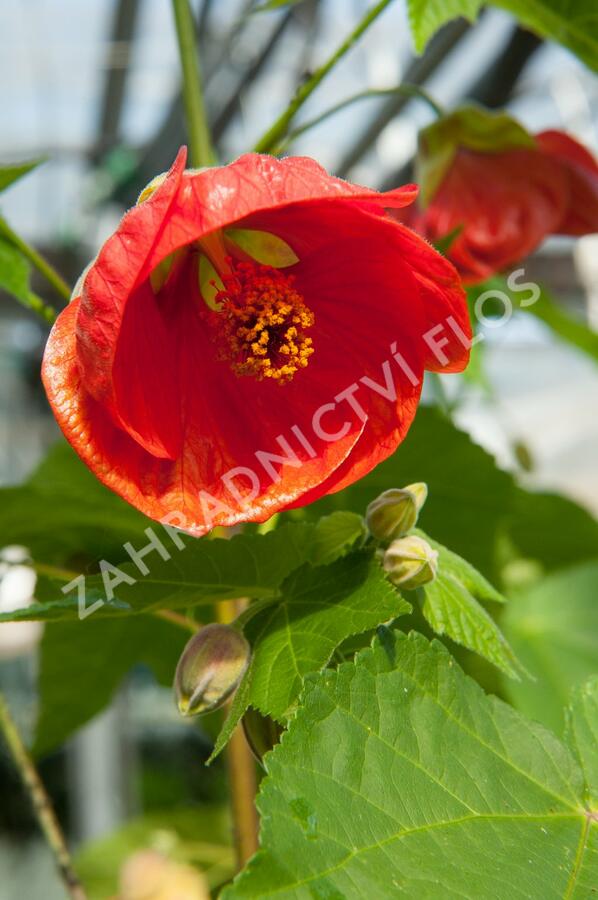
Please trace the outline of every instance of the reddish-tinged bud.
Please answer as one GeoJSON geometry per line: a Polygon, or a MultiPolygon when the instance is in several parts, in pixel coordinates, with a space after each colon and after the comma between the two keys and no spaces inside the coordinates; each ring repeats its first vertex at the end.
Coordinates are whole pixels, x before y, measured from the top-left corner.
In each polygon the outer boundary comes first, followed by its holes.
{"type": "Polygon", "coordinates": [[[248,666],[250,657],[250,646],[242,634],[231,626],[213,623],[202,628],[190,640],[183,651],[176,670],[174,686],[179,712],[184,716],[189,716],[207,713],[221,706],[236,689],[248,666]]]}

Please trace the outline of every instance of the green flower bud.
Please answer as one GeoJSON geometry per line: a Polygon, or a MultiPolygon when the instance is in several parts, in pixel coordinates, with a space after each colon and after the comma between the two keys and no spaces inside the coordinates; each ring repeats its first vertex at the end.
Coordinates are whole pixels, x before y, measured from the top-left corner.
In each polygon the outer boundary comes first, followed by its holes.
{"type": "Polygon", "coordinates": [[[180,658],[175,674],[174,687],[179,712],[184,716],[190,716],[207,713],[220,707],[234,691],[240,682],[248,666],[251,652],[250,647],[243,634],[231,626],[214,623],[201,628],[188,642],[180,658]]]}
{"type": "Polygon", "coordinates": [[[385,491],[368,505],[366,512],[366,521],[369,531],[376,539],[384,541],[391,541],[404,535],[414,527],[417,521],[418,515],[427,497],[427,485],[423,483],[414,483],[402,489],[393,488],[385,491]]]}
{"type": "Polygon", "coordinates": [[[414,589],[433,581],[436,576],[438,563],[438,553],[422,538],[416,535],[409,535],[392,542],[384,554],[383,567],[393,584],[407,590],[414,589]]]}

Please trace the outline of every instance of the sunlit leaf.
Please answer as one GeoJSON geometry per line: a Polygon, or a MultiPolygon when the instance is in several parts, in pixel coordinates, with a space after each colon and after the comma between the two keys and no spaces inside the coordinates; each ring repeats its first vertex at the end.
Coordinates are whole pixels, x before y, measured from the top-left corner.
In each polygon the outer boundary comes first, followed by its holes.
{"type": "Polygon", "coordinates": [[[525,713],[559,732],[563,730],[563,708],[571,689],[598,671],[598,561],[558,571],[524,592],[517,593],[507,605],[503,621],[504,630],[516,653],[534,678],[505,682],[505,690],[516,706],[525,713]]]}
{"type": "Polygon", "coordinates": [[[588,897],[598,878],[597,822],[585,807],[583,772],[571,751],[547,731],[484,691],[461,671],[446,650],[414,633],[409,636],[386,631],[351,664],[307,678],[303,701],[282,742],[264,760],[267,771],[258,802],[262,817],[261,850],[224,895],[225,900],[275,896],[281,898],[325,897],[486,898],[490,899],[588,897]]]}
{"type": "Polygon", "coordinates": [[[303,676],[324,667],[340,643],[351,635],[366,631],[384,622],[409,612],[411,607],[385,580],[380,565],[368,554],[355,554],[330,566],[313,569],[306,566],[292,574],[283,585],[281,598],[274,603],[263,607],[247,621],[244,632],[252,647],[252,662],[235,698],[229,717],[217,742],[216,753],[224,746],[238,720],[249,705],[283,722],[301,689],[303,676]]]}
{"type": "Polygon", "coordinates": [[[422,613],[437,635],[446,635],[461,645],[479,654],[510,676],[517,677],[518,663],[512,650],[497,624],[480,602],[505,603],[505,598],[493,588],[491,584],[465,560],[433,540],[428,535],[422,535],[438,552],[438,571],[435,579],[423,587],[422,613]]]}

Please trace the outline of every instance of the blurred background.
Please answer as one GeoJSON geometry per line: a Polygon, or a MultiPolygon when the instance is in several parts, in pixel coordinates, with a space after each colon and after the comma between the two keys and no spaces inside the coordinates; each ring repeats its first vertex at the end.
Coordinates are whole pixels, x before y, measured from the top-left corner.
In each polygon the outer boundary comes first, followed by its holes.
{"type": "MultiPolygon", "coordinates": [[[[185,137],[177,51],[170,3],[161,0],[30,0],[0,4],[0,80],[3,86],[0,164],[47,156],[47,161],[1,196],[1,212],[15,230],[46,255],[72,284],[149,179],[168,168],[185,137]]],[[[142,670],[134,672],[108,711],[89,725],[62,751],[44,759],[40,768],[75,847],[104,837],[133,817],[148,846],[161,848],[190,840],[184,809],[192,803],[215,807],[208,834],[193,849],[216,884],[232,864],[221,805],[224,773],[219,764],[206,771],[199,763],[210,753],[210,722],[204,731],[180,725],[169,693],[142,670]],[[155,811],[177,803],[183,809],[171,829],[155,811]]],[[[598,81],[572,54],[519,28],[507,14],[486,9],[475,26],[456,20],[437,34],[422,57],[414,55],[403,2],[396,0],[303,107],[297,126],[365,88],[391,88],[404,81],[421,85],[441,104],[450,108],[466,97],[493,107],[506,106],[533,132],[552,127],[569,131],[595,152],[598,146],[598,81]]],[[[557,489],[598,514],[598,369],[594,360],[558,337],[536,318],[521,312],[505,327],[487,332],[482,369],[462,387],[454,375],[446,380],[448,395],[457,398],[456,421],[527,484],[557,489]]],[[[365,0],[305,0],[268,12],[254,12],[254,0],[204,0],[194,5],[209,116],[221,160],[228,161],[248,149],[285,106],[297,85],[326,58],[369,5],[365,0]]],[[[432,119],[426,104],[397,95],[360,101],[298,137],[290,152],[314,156],[333,173],[376,188],[389,188],[410,180],[418,130],[432,119]]],[[[0,292],[0,485],[16,484],[29,474],[58,435],[40,387],[39,366],[47,331],[38,319],[0,292]]],[[[0,755],[0,900],[51,900],[64,896],[6,757],[0,755]]],[[[598,237],[587,237],[577,242],[552,238],[525,266],[527,279],[545,284],[565,313],[598,329],[598,237]]],[[[9,693],[24,733],[30,735],[35,715],[35,651],[41,628],[25,623],[0,629],[0,686],[9,693]]],[[[36,586],[22,549],[10,546],[0,553],[0,611],[29,602],[36,586]]],[[[102,872],[134,839],[131,831],[122,833],[120,848],[105,842],[89,865],[102,885],[102,872]]],[[[35,291],[56,304],[46,285],[34,278],[35,291]]]]}

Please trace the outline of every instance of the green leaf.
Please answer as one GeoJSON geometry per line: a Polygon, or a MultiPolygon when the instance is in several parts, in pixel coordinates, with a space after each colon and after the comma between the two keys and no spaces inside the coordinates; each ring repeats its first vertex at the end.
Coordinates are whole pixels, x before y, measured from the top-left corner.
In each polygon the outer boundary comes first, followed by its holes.
{"type": "Polygon", "coordinates": [[[530,492],[517,489],[514,493],[512,510],[507,521],[507,534],[521,556],[538,561],[548,571],[572,565],[598,557],[598,523],[590,513],[569,499],[555,494],[530,492]]]}
{"type": "Polygon", "coordinates": [[[231,707],[231,711],[217,742],[214,755],[226,744],[238,720],[249,706],[284,723],[301,689],[303,678],[307,673],[317,671],[327,664],[335,650],[347,637],[364,632],[384,622],[409,612],[411,608],[386,580],[378,562],[366,553],[356,553],[329,566],[314,569],[306,566],[293,573],[283,585],[281,599],[273,604],[248,610],[244,632],[252,647],[252,661],[231,707]]]}
{"type": "Polygon", "coordinates": [[[510,12],[521,24],[545,38],[556,41],[569,49],[591,69],[598,71],[598,13],[594,0],[493,0],[495,5],[510,12]]]}
{"type": "Polygon", "coordinates": [[[430,491],[418,522],[425,531],[466,558],[489,578],[495,574],[495,544],[503,519],[509,513],[514,487],[512,476],[499,469],[490,455],[483,450],[435,409],[420,406],[415,420],[405,440],[393,456],[378,466],[368,475],[340,493],[328,496],[308,507],[306,514],[313,518],[336,509],[352,510],[363,515],[368,504],[386,489],[421,481],[426,482],[430,491]]]}
{"type": "Polygon", "coordinates": [[[563,706],[567,701],[571,689],[598,671],[598,561],[559,571],[512,599],[506,608],[502,624],[506,635],[518,656],[535,680],[525,679],[520,682],[509,682],[504,685],[506,692],[518,709],[560,733],[563,728],[563,706]]]}
{"type": "Polygon", "coordinates": [[[351,550],[357,544],[361,544],[367,535],[364,519],[355,513],[338,511],[323,517],[316,522],[313,541],[310,553],[309,560],[313,565],[323,565],[331,563],[351,550]]]}
{"type": "Polygon", "coordinates": [[[224,900],[261,897],[298,898],[384,897],[512,900],[516,897],[549,900],[587,897],[598,876],[598,857],[595,852],[596,820],[585,810],[583,773],[570,750],[543,728],[484,691],[461,671],[445,649],[413,632],[409,637],[382,629],[380,638],[350,664],[307,678],[303,701],[280,745],[264,758],[268,776],[262,783],[258,804],[262,815],[261,850],[223,896],[224,900]]]}
{"type": "MultiPolygon", "coordinates": [[[[598,15],[593,0],[494,0],[492,5],[507,10],[523,25],[541,36],[558,42],[571,50],[593,70],[598,69],[598,15]]],[[[450,20],[463,16],[474,22],[482,4],[476,0],[434,0],[430,3],[423,0],[408,0],[409,19],[416,50],[421,53],[429,40],[440,27],[450,20]]]]}
{"type": "Polygon", "coordinates": [[[467,18],[470,22],[474,22],[482,5],[482,0],[430,0],[408,0],[408,17],[416,52],[422,53],[431,37],[447,22],[454,18],[463,17],[467,18]]]}
{"type": "Polygon", "coordinates": [[[531,305],[522,307],[523,311],[537,318],[550,328],[558,338],[598,361],[598,334],[587,325],[567,313],[554,299],[546,289],[542,287],[537,301],[531,305]]]}
{"type": "Polygon", "coordinates": [[[155,524],[121,499],[98,481],[64,441],[53,446],[46,458],[27,483],[21,486],[0,489],[0,548],[13,543],[27,546],[34,561],[54,566],[79,565],[81,569],[102,558],[116,562],[123,558],[123,545],[126,541],[146,543],[144,529],[155,524]]]}
{"type": "Polygon", "coordinates": [[[573,690],[571,705],[567,713],[567,726],[566,735],[568,743],[575,751],[583,771],[586,785],[586,801],[588,806],[596,808],[598,803],[598,676],[595,675],[584,684],[579,686],[573,690]]]}
{"type": "Polygon", "coordinates": [[[24,163],[21,163],[0,165],[0,193],[45,161],[45,157],[41,157],[24,163]]]}
{"type": "Polygon", "coordinates": [[[39,756],[57,747],[107,705],[125,676],[136,663],[144,663],[151,668],[162,683],[171,684],[178,659],[189,636],[185,629],[148,616],[125,619],[106,620],[95,616],[81,622],[49,624],[45,628],[40,650],[39,687],[39,712],[34,743],[34,753],[39,756]]]}
{"type": "Polygon", "coordinates": [[[439,553],[437,577],[432,582],[424,586],[422,612],[433,630],[440,635],[446,635],[461,645],[481,655],[511,677],[517,677],[518,663],[512,650],[497,624],[477,600],[502,603],[506,601],[479,572],[462,558],[418,531],[439,553]]]}
{"type": "MultiPolygon", "coordinates": [[[[103,575],[85,575],[85,611],[98,601],[104,602],[92,615],[103,618],[146,612],[157,609],[181,609],[239,597],[276,597],[285,578],[311,556],[315,528],[306,523],[289,524],[266,534],[238,535],[229,540],[184,538],[185,544],[182,550],[177,549],[165,533],[158,535],[160,527],[154,523],[154,531],[170,556],[165,561],[154,551],[144,559],[149,572],[143,575],[132,562],[122,562],[122,548],[115,565],[103,575]]],[[[73,620],[79,613],[78,591],[73,587],[66,598],[61,589],[71,581],[74,573],[57,571],[53,574],[49,571],[36,587],[36,596],[41,602],[24,609],[0,615],[0,621],[37,619],[42,620],[73,620]]],[[[136,543],[136,550],[148,544],[148,536],[136,543]]]]}
{"type": "Polygon", "coordinates": [[[30,301],[31,293],[29,285],[30,265],[18,249],[7,240],[0,236],[0,288],[26,304],[30,301]]]}

